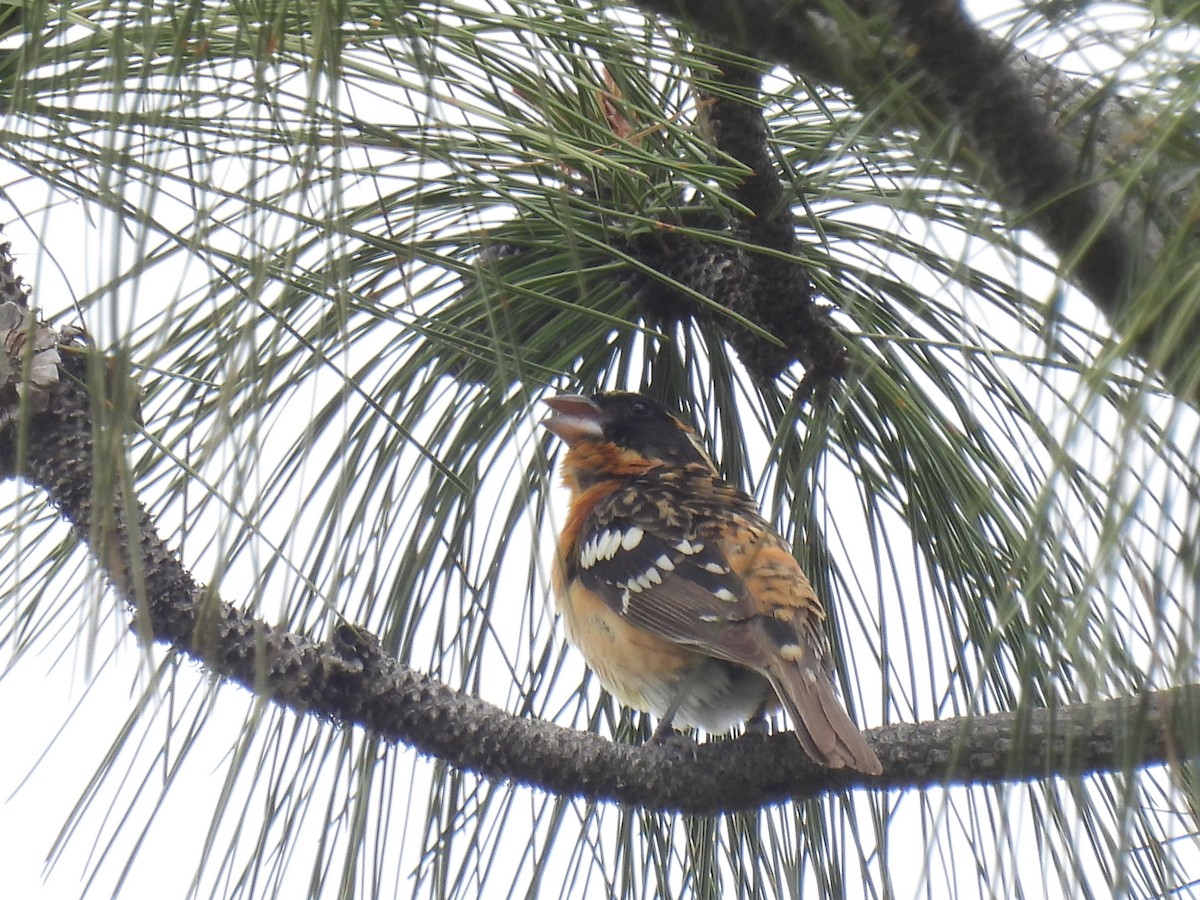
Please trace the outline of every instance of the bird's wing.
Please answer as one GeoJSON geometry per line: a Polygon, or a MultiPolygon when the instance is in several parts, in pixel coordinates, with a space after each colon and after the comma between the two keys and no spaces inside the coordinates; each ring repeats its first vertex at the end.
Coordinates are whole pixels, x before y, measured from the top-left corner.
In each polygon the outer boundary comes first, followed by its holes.
{"type": "Polygon", "coordinates": [[[603,497],[582,525],[574,571],[582,584],[630,622],[665,639],[759,671],[769,679],[794,722],[800,742],[814,759],[832,767],[850,766],[868,773],[881,772],[880,762],[836,697],[830,675],[831,661],[822,625],[826,613],[811,584],[786,543],[757,512],[748,496],[717,478],[699,477],[677,481],[661,475],[635,480],[603,497]]]}
{"type": "Polygon", "coordinates": [[[607,495],[595,506],[580,530],[574,567],[582,585],[603,599],[612,609],[636,625],[662,637],[730,661],[765,670],[768,657],[778,649],[795,644],[794,656],[811,643],[813,664],[823,665],[819,624],[825,615],[806,577],[782,541],[756,511],[746,494],[713,477],[678,480],[659,472],[652,478],[636,479],[607,495]]]}

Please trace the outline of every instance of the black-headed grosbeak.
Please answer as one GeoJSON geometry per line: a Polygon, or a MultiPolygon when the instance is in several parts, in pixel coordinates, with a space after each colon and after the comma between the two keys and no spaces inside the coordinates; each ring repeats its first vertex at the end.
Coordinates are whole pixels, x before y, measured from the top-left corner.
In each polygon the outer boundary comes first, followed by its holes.
{"type": "Polygon", "coordinates": [[[674,719],[715,732],[763,715],[784,704],[807,755],[826,766],[880,774],[881,762],[834,695],[822,604],[787,544],[758,511],[750,495],[721,478],[694,430],[652,400],[636,393],[614,392],[591,396],[561,395],[546,400],[553,412],[541,423],[567,444],[562,476],[572,498],[558,548],[553,584],[567,632],[605,688],[624,705],[663,716],[654,736],[668,734],[674,719]]]}

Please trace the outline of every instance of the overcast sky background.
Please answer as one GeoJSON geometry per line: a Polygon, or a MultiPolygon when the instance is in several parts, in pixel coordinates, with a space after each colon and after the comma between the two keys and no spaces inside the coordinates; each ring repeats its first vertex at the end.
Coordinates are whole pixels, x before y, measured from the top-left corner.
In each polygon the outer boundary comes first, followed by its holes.
{"type": "MultiPolygon", "coordinates": [[[[68,647],[63,656],[28,654],[10,667],[0,680],[0,703],[9,725],[0,736],[0,845],[4,868],[3,893],[14,898],[66,898],[79,896],[100,852],[89,833],[74,833],[65,856],[46,877],[45,861],[57,835],[120,732],[137,698],[155,689],[146,651],[127,632],[128,614],[109,594],[97,591],[93,605],[78,612],[78,633],[90,633],[100,621],[99,657],[90,658],[84,642],[54,641],[55,648],[68,647]]],[[[122,898],[182,897],[210,825],[206,811],[224,783],[226,762],[255,706],[251,697],[236,687],[219,690],[183,781],[172,785],[143,839],[138,861],[121,891],[122,898]],[[165,862],[161,869],[144,864],[158,856],[165,862]],[[196,759],[213,760],[207,773],[196,759]]],[[[34,286],[33,303],[51,314],[70,307],[70,297],[92,292],[112,273],[108,260],[118,233],[98,226],[75,205],[47,206],[45,186],[27,181],[8,193],[5,239],[12,241],[17,270],[34,286]],[[43,210],[22,222],[13,221],[15,211],[43,210]]],[[[159,696],[163,722],[171,717],[171,707],[195,704],[207,693],[208,677],[194,665],[183,663],[172,693],[159,696]]],[[[137,829],[126,829],[100,869],[102,885],[112,882],[132,850],[137,829]]],[[[1121,59],[1114,49],[1109,56],[1098,50],[1087,64],[1103,72],[1121,59]]],[[[148,742],[131,771],[139,774],[149,768],[159,748],[148,742]]],[[[160,803],[160,783],[147,783],[145,804],[160,803]]],[[[206,274],[200,266],[177,275],[201,283],[206,274]]],[[[1000,4],[971,3],[979,16],[996,11],[1000,4]]],[[[404,895],[402,866],[397,865],[396,884],[404,895]]],[[[175,295],[178,285],[164,283],[163,295],[175,295]]],[[[419,816],[424,801],[417,791],[414,809],[419,816]]],[[[169,279],[170,270],[155,273],[155,279],[169,279]]],[[[309,871],[301,865],[301,890],[309,871]]],[[[157,648],[152,654],[155,664],[164,657],[157,648]]],[[[143,289],[139,304],[153,293],[143,289]]],[[[0,184],[12,179],[0,172],[0,184]]],[[[1035,856],[1029,865],[1043,865],[1035,856]]]]}

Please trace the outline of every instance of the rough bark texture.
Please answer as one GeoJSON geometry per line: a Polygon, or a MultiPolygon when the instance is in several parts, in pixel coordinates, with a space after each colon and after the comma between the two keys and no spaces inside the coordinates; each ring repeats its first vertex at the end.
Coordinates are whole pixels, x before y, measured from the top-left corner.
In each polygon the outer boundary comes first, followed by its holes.
{"type": "Polygon", "coordinates": [[[716,159],[733,158],[750,172],[731,192],[732,198],[745,209],[726,223],[704,223],[727,231],[738,243],[699,240],[688,234],[668,233],[640,243],[631,249],[646,265],[704,296],[777,339],[773,341],[660,282],[645,278],[638,286],[639,302],[649,315],[669,320],[695,317],[726,336],[752,375],[766,383],[795,361],[805,366],[808,386],[839,378],[845,371],[848,338],[833,325],[828,304],[819,303],[808,271],[798,257],[797,225],[792,212],[793,197],[787,197],[768,147],[769,133],[760,103],[761,72],[728,56],[714,61],[720,73],[713,83],[698,87],[697,98],[716,159]],[[774,253],[752,253],[747,246],[761,247],[774,253]]]}
{"type": "MultiPolygon", "coordinates": [[[[20,476],[41,488],[105,569],[143,639],[161,642],[275,703],[349,727],[354,725],[485,776],[530,784],[552,792],[643,807],[703,813],[748,808],[859,786],[890,789],[1041,778],[1097,771],[1121,771],[1196,755],[1200,685],[1090,705],[878,728],[869,733],[886,770],[879,779],[820,769],[808,761],[791,735],[755,736],[696,748],[621,746],[598,737],[515,716],[449,688],[385,655],[373,635],[345,626],[323,643],[254,619],[199,585],[157,533],[152,520],[126,487],[114,447],[95,453],[96,434],[120,446],[120,432],[97,425],[104,417],[87,386],[104,383],[87,370],[91,352],[75,344],[64,348],[64,374],[46,411],[0,428],[0,476],[20,476]]],[[[1031,76],[979,32],[952,1],[863,2],[863,33],[878,37],[876,56],[856,57],[861,35],[852,39],[823,15],[823,4],[764,0],[638,0],[641,7],[680,17],[725,42],[853,91],[866,88],[879,71],[913,71],[931,111],[955,117],[970,148],[994,170],[996,198],[1013,206],[1072,266],[1079,283],[1119,324],[1129,315],[1127,282],[1153,262],[1110,213],[1112,198],[1081,163],[1081,138],[1056,120],[1034,88],[1043,75],[1031,76]]],[[[841,339],[821,312],[801,264],[665,237],[660,247],[641,249],[663,272],[719,301],[779,338],[779,345],[746,329],[729,332],[755,375],[769,378],[796,358],[813,371],[836,374],[841,339]]],[[[729,93],[712,94],[708,114],[717,150],[744,162],[750,172],[737,197],[753,214],[728,224],[732,231],[766,248],[789,251],[795,230],[753,101],[757,75],[732,66],[726,71],[729,93]]],[[[1180,378],[1156,331],[1145,331],[1137,346],[1180,378]]],[[[24,298],[6,257],[0,267],[0,299],[24,298]]]]}
{"type": "MultiPolygon", "coordinates": [[[[1081,81],[1012,48],[970,21],[956,0],[848,0],[839,8],[817,0],[632,0],[641,10],[670,18],[730,51],[785,67],[816,82],[845,92],[870,116],[897,128],[944,135],[948,124],[956,129],[945,145],[952,161],[1005,211],[1010,222],[1035,232],[1062,259],[1061,272],[1091,299],[1130,344],[1189,403],[1200,399],[1193,349],[1200,344],[1200,316],[1184,291],[1149,311],[1141,287],[1163,277],[1164,265],[1189,265],[1179,247],[1196,242],[1191,194],[1190,161],[1154,186],[1112,174],[1122,166],[1133,172],[1141,145],[1159,140],[1147,135],[1144,110],[1113,96],[1107,87],[1081,81]]],[[[683,224],[721,231],[746,242],[741,246],[669,230],[617,248],[688,291],[672,290],[666,281],[636,273],[630,278],[645,313],[667,321],[696,317],[726,336],[755,377],[766,382],[797,361],[811,383],[837,378],[845,372],[847,338],[832,325],[826,307],[815,301],[810,277],[801,263],[746,250],[750,244],[785,253],[794,249],[795,226],[790,211],[799,198],[784,196],[755,99],[757,72],[726,60],[720,63],[729,91],[707,92],[714,151],[744,162],[752,173],[733,194],[752,212],[731,222],[708,222],[698,210],[683,224]],[[713,311],[712,303],[762,327],[776,342],[713,311]]],[[[803,172],[789,173],[782,183],[803,183],[803,172]]]]}
{"type": "Polygon", "coordinates": [[[1064,260],[1063,273],[1085,292],[1140,354],[1165,376],[1182,399],[1195,403],[1199,397],[1193,350],[1200,338],[1200,317],[1184,297],[1169,301],[1164,309],[1146,311],[1137,286],[1164,264],[1163,247],[1196,240],[1188,190],[1112,181],[1111,166],[1136,154],[1144,125],[1135,105],[1111,97],[1106,87],[1081,82],[1011,49],[970,21],[956,0],[849,0],[836,20],[821,0],[746,0],[735,5],[714,0],[632,0],[640,9],[670,18],[729,47],[782,66],[822,84],[845,90],[870,112],[878,106],[879,85],[911,84],[912,103],[901,126],[925,129],[957,124],[961,135],[954,158],[1017,221],[1041,237],[1064,260]]]}
{"type": "MultiPolygon", "coordinates": [[[[897,789],[1029,779],[1102,771],[1120,771],[1195,755],[1200,685],[1095,704],[878,728],[868,732],[886,770],[879,778],[820,768],[808,760],[791,734],[745,737],[696,747],[616,745],[600,737],[509,714],[493,705],[459,693],[383,653],[375,636],[344,625],[325,643],[256,620],[203,588],[159,537],[147,512],[123,489],[119,473],[96,473],[97,459],[120,459],[119,452],[94,453],[95,414],[86,384],[88,354],[67,347],[63,376],[46,411],[29,420],[20,475],[42,489],[104,568],[118,594],[132,611],[134,628],[143,639],[164,643],[211,671],[283,706],[347,727],[360,726],[390,742],[402,743],[485,777],[528,784],[553,793],[646,808],[703,814],[748,809],[855,787],[897,789]]],[[[0,428],[0,461],[4,474],[13,475],[18,427],[0,428]]]]}

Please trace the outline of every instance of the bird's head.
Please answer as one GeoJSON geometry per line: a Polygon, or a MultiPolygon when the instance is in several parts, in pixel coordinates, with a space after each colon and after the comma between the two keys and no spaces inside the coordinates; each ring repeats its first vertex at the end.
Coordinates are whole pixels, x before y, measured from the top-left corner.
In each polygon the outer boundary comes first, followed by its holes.
{"type": "Polygon", "coordinates": [[[565,442],[574,455],[588,455],[591,466],[607,470],[608,474],[635,474],[634,470],[643,471],[650,465],[684,466],[698,464],[715,473],[715,468],[695,430],[649,397],[633,392],[601,392],[588,397],[581,395],[558,395],[545,401],[553,412],[542,421],[543,426],[565,442]]]}

